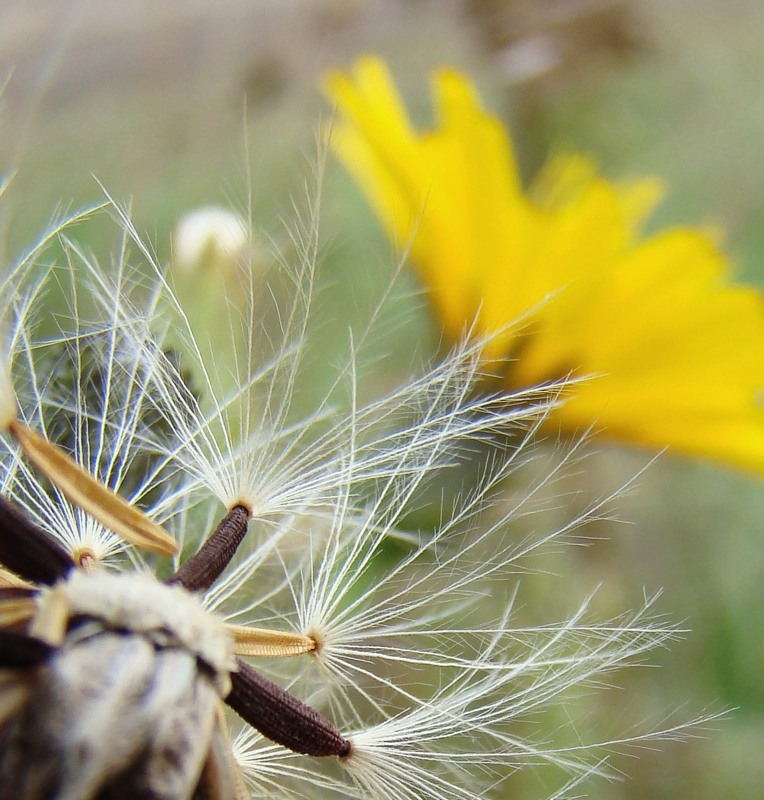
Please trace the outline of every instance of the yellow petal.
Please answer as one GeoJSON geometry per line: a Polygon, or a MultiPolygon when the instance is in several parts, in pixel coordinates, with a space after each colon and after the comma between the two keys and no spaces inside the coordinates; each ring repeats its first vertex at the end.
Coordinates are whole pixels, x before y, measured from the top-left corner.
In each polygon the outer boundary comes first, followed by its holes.
{"type": "Polygon", "coordinates": [[[660,448],[664,446],[764,471],[764,304],[758,290],[732,283],[729,264],[710,232],[681,227],[644,237],[642,226],[663,192],[662,182],[649,177],[615,183],[604,179],[591,159],[578,155],[556,156],[540,173],[527,193],[522,190],[509,136],[499,120],[484,110],[472,82],[454,70],[440,70],[434,77],[433,93],[437,119],[432,130],[414,130],[383,63],[367,57],[349,74],[333,73],[330,92],[338,113],[336,152],[358,182],[395,243],[411,244],[410,255],[448,339],[455,340],[466,330],[495,335],[484,351],[487,362],[506,364],[506,386],[515,389],[561,379],[569,374],[592,377],[572,387],[569,398],[550,417],[550,423],[577,432],[594,426],[613,439],[660,448]]]}

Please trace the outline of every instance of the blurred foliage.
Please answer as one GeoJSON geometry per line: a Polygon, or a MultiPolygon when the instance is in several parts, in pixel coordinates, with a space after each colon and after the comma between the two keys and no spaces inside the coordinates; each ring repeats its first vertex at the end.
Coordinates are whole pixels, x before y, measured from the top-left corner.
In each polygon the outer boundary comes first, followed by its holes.
{"type": "MultiPolygon", "coordinates": [[[[326,67],[347,64],[360,52],[378,51],[390,62],[411,106],[427,113],[426,74],[432,66],[450,62],[476,76],[494,110],[506,112],[528,175],[553,148],[595,154],[610,177],[655,173],[672,188],[656,223],[708,221],[728,231],[728,246],[746,277],[764,282],[764,196],[760,190],[764,161],[758,146],[764,121],[764,90],[762,86],[764,5],[751,0],[642,0],[638,2],[538,2],[514,0],[281,0],[107,4],[66,0],[4,0],[0,50],[0,80],[8,78],[0,109],[0,164],[17,173],[3,202],[1,253],[7,262],[31,243],[61,202],[76,207],[104,200],[94,175],[118,201],[132,198],[137,228],[148,235],[162,260],[169,257],[171,229],[185,210],[206,204],[228,205],[251,215],[255,232],[267,231],[288,254],[290,245],[278,219],[292,217],[291,202],[316,159],[315,138],[320,114],[328,118],[315,84],[326,67]]],[[[602,583],[598,603],[622,609],[621,599],[665,586],[661,608],[686,622],[691,634],[659,659],[664,669],[628,675],[628,692],[586,709],[594,729],[650,717],[657,720],[681,703],[694,710],[724,706],[736,709],[704,738],[640,753],[640,759],[614,759],[631,781],[587,786],[593,798],[667,800],[758,797],[764,776],[760,752],[764,726],[764,609],[761,601],[764,570],[762,483],[746,476],[665,456],[641,477],[642,489],[619,504],[631,527],[603,524],[586,548],[569,548],[538,567],[566,574],[574,602],[602,583]]],[[[395,267],[381,231],[344,174],[331,168],[325,182],[324,253],[311,357],[315,391],[320,393],[347,352],[347,325],[363,330],[376,299],[389,286],[395,267]],[[344,353],[328,364],[325,353],[344,353]]],[[[403,276],[370,344],[371,366],[360,378],[368,393],[380,392],[438,346],[412,279],[403,276]]],[[[570,483],[564,502],[582,502],[625,480],[647,462],[648,454],[610,449],[590,457],[570,483]]],[[[528,580],[523,603],[539,618],[570,605],[569,598],[551,594],[542,574],[528,580]]],[[[83,224],[80,234],[98,251],[115,246],[115,228],[83,224]]],[[[532,776],[523,773],[510,795],[515,799],[542,795],[532,776]]]]}

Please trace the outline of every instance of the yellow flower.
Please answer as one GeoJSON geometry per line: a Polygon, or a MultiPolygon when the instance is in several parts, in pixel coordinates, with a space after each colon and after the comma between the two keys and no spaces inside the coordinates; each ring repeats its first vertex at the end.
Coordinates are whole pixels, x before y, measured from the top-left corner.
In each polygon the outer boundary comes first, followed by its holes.
{"type": "Polygon", "coordinates": [[[358,59],[351,74],[332,72],[325,79],[325,92],[338,111],[331,138],[335,151],[361,187],[395,243],[411,247],[411,256],[448,338],[455,341],[472,323],[477,334],[493,334],[485,359],[502,359],[502,379],[510,389],[571,375],[591,376],[577,384],[552,420],[570,432],[593,426],[615,439],[715,458],[746,468],[764,470],[764,306],[759,290],[731,282],[729,264],[706,232],[677,227],[646,237],[640,228],[660,196],[660,185],[653,179],[614,184],[604,179],[589,160],[575,155],[553,159],[525,192],[521,186],[509,136],[500,121],[482,108],[474,87],[462,74],[445,68],[434,75],[434,91],[438,120],[434,130],[419,132],[411,125],[385,65],[375,56],[358,59]]]}

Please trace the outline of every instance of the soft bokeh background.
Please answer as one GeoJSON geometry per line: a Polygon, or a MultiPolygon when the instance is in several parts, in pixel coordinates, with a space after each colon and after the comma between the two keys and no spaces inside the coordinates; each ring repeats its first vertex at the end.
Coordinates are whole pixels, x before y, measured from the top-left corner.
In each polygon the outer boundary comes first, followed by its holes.
{"type": "MultiPolygon", "coordinates": [[[[132,198],[134,218],[164,259],[169,253],[171,227],[182,213],[199,205],[220,204],[245,209],[251,197],[253,223],[279,237],[279,217],[290,217],[290,201],[315,162],[319,116],[331,116],[315,87],[327,66],[347,66],[359,52],[377,51],[387,58],[418,120],[428,120],[427,72],[446,62],[470,71],[483,90],[488,104],[511,124],[524,170],[530,176],[552,149],[569,148],[596,155],[608,177],[660,174],[671,188],[654,222],[708,224],[726,230],[727,248],[742,278],[764,284],[764,151],[761,144],[764,127],[764,4],[751,0],[317,0],[133,0],[129,3],[61,0],[0,0],[0,80],[7,80],[0,113],[0,164],[17,173],[3,203],[1,246],[5,262],[31,243],[57,208],[101,202],[104,196],[93,175],[120,201],[132,198]]],[[[670,651],[653,656],[663,668],[619,676],[626,689],[579,707],[582,734],[662,717],[671,710],[735,709],[698,740],[639,752],[639,759],[616,757],[615,763],[631,780],[587,787],[596,798],[752,798],[762,796],[764,730],[764,479],[666,455],[642,476],[640,491],[620,501],[621,516],[632,525],[600,525],[591,547],[565,550],[543,565],[562,579],[539,578],[530,588],[536,618],[570,606],[601,583],[600,607],[613,612],[638,604],[642,592],[665,587],[660,606],[692,631],[670,651]]],[[[392,276],[394,260],[375,221],[346,176],[332,164],[325,182],[324,250],[316,354],[346,348],[346,325],[360,326],[392,276]]],[[[365,375],[369,392],[384,389],[435,347],[436,339],[409,275],[401,278],[381,351],[390,355],[365,375]]],[[[650,454],[603,446],[569,482],[582,503],[639,470],[650,454]]],[[[511,797],[543,797],[544,775],[513,784],[511,797]]],[[[115,241],[115,230],[103,225],[82,228],[95,249],[115,241]]],[[[320,392],[330,368],[316,356],[314,390],[320,392]]]]}

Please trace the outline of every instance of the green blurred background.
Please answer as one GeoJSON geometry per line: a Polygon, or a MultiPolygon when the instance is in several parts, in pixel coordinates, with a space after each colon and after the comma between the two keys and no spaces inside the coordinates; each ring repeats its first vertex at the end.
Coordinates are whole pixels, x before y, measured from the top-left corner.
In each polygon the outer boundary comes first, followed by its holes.
{"type": "MultiPolygon", "coordinates": [[[[186,210],[215,203],[245,210],[251,197],[253,224],[279,238],[280,224],[316,158],[318,119],[330,115],[317,90],[319,75],[330,66],[347,66],[359,52],[375,51],[387,58],[417,120],[428,121],[428,71],[447,62],[471,72],[491,108],[508,119],[525,173],[531,176],[549,152],[560,148],[592,153],[609,176],[659,175],[671,188],[653,223],[709,224],[725,231],[728,251],[743,279],[764,283],[764,146],[764,4],[755,0],[421,0],[133,0],[129,3],[61,0],[0,0],[0,80],[7,80],[0,113],[0,164],[16,176],[3,202],[1,245],[4,264],[31,244],[56,209],[104,200],[94,175],[117,200],[132,200],[135,223],[166,259],[173,225],[186,210]]],[[[613,613],[638,604],[643,593],[665,588],[659,607],[692,629],[682,642],[653,658],[663,669],[629,672],[618,679],[627,689],[583,704],[581,734],[617,730],[682,706],[689,716],[704,710],[735,709],[698,739],[638,752],[639,759],[616,756],[614,762],[630,779],[616,784],[593,782],[586,789],[596,798],[757,798],[764,787],[764,559],[764,479],[666,455],[640,479],[641,490],[620,501],[621,516],[633,524],[598,525],[591,547],[568,549],[540,565],[561,577],[529,579],[539,619],[568,608],[601,583],[600,608],[613,613]]],[[[323,365],[320,354],[346,348],[347,325],[362,327],[374,300],[390,281],[395,260],[367,207],[340,168],[331,163],[325,186],[324,238],[313,367],[320,371],[310,390],[319,394],[342,355],[323,365]]],[[[377,348],[389,356],[364,375],[369,394],[391,385],[437,342],[410,276],[403,276],[377,348]]],[[[583,503],[642,468],[650,454],[603,446],[569,482],[583,503]]],[[[102,224],[81,231],[95,249],[114,245],[115,228],[102,224]]],[[[512,785],[512,797],[543,797],[544,775],[512,785]]]]}

